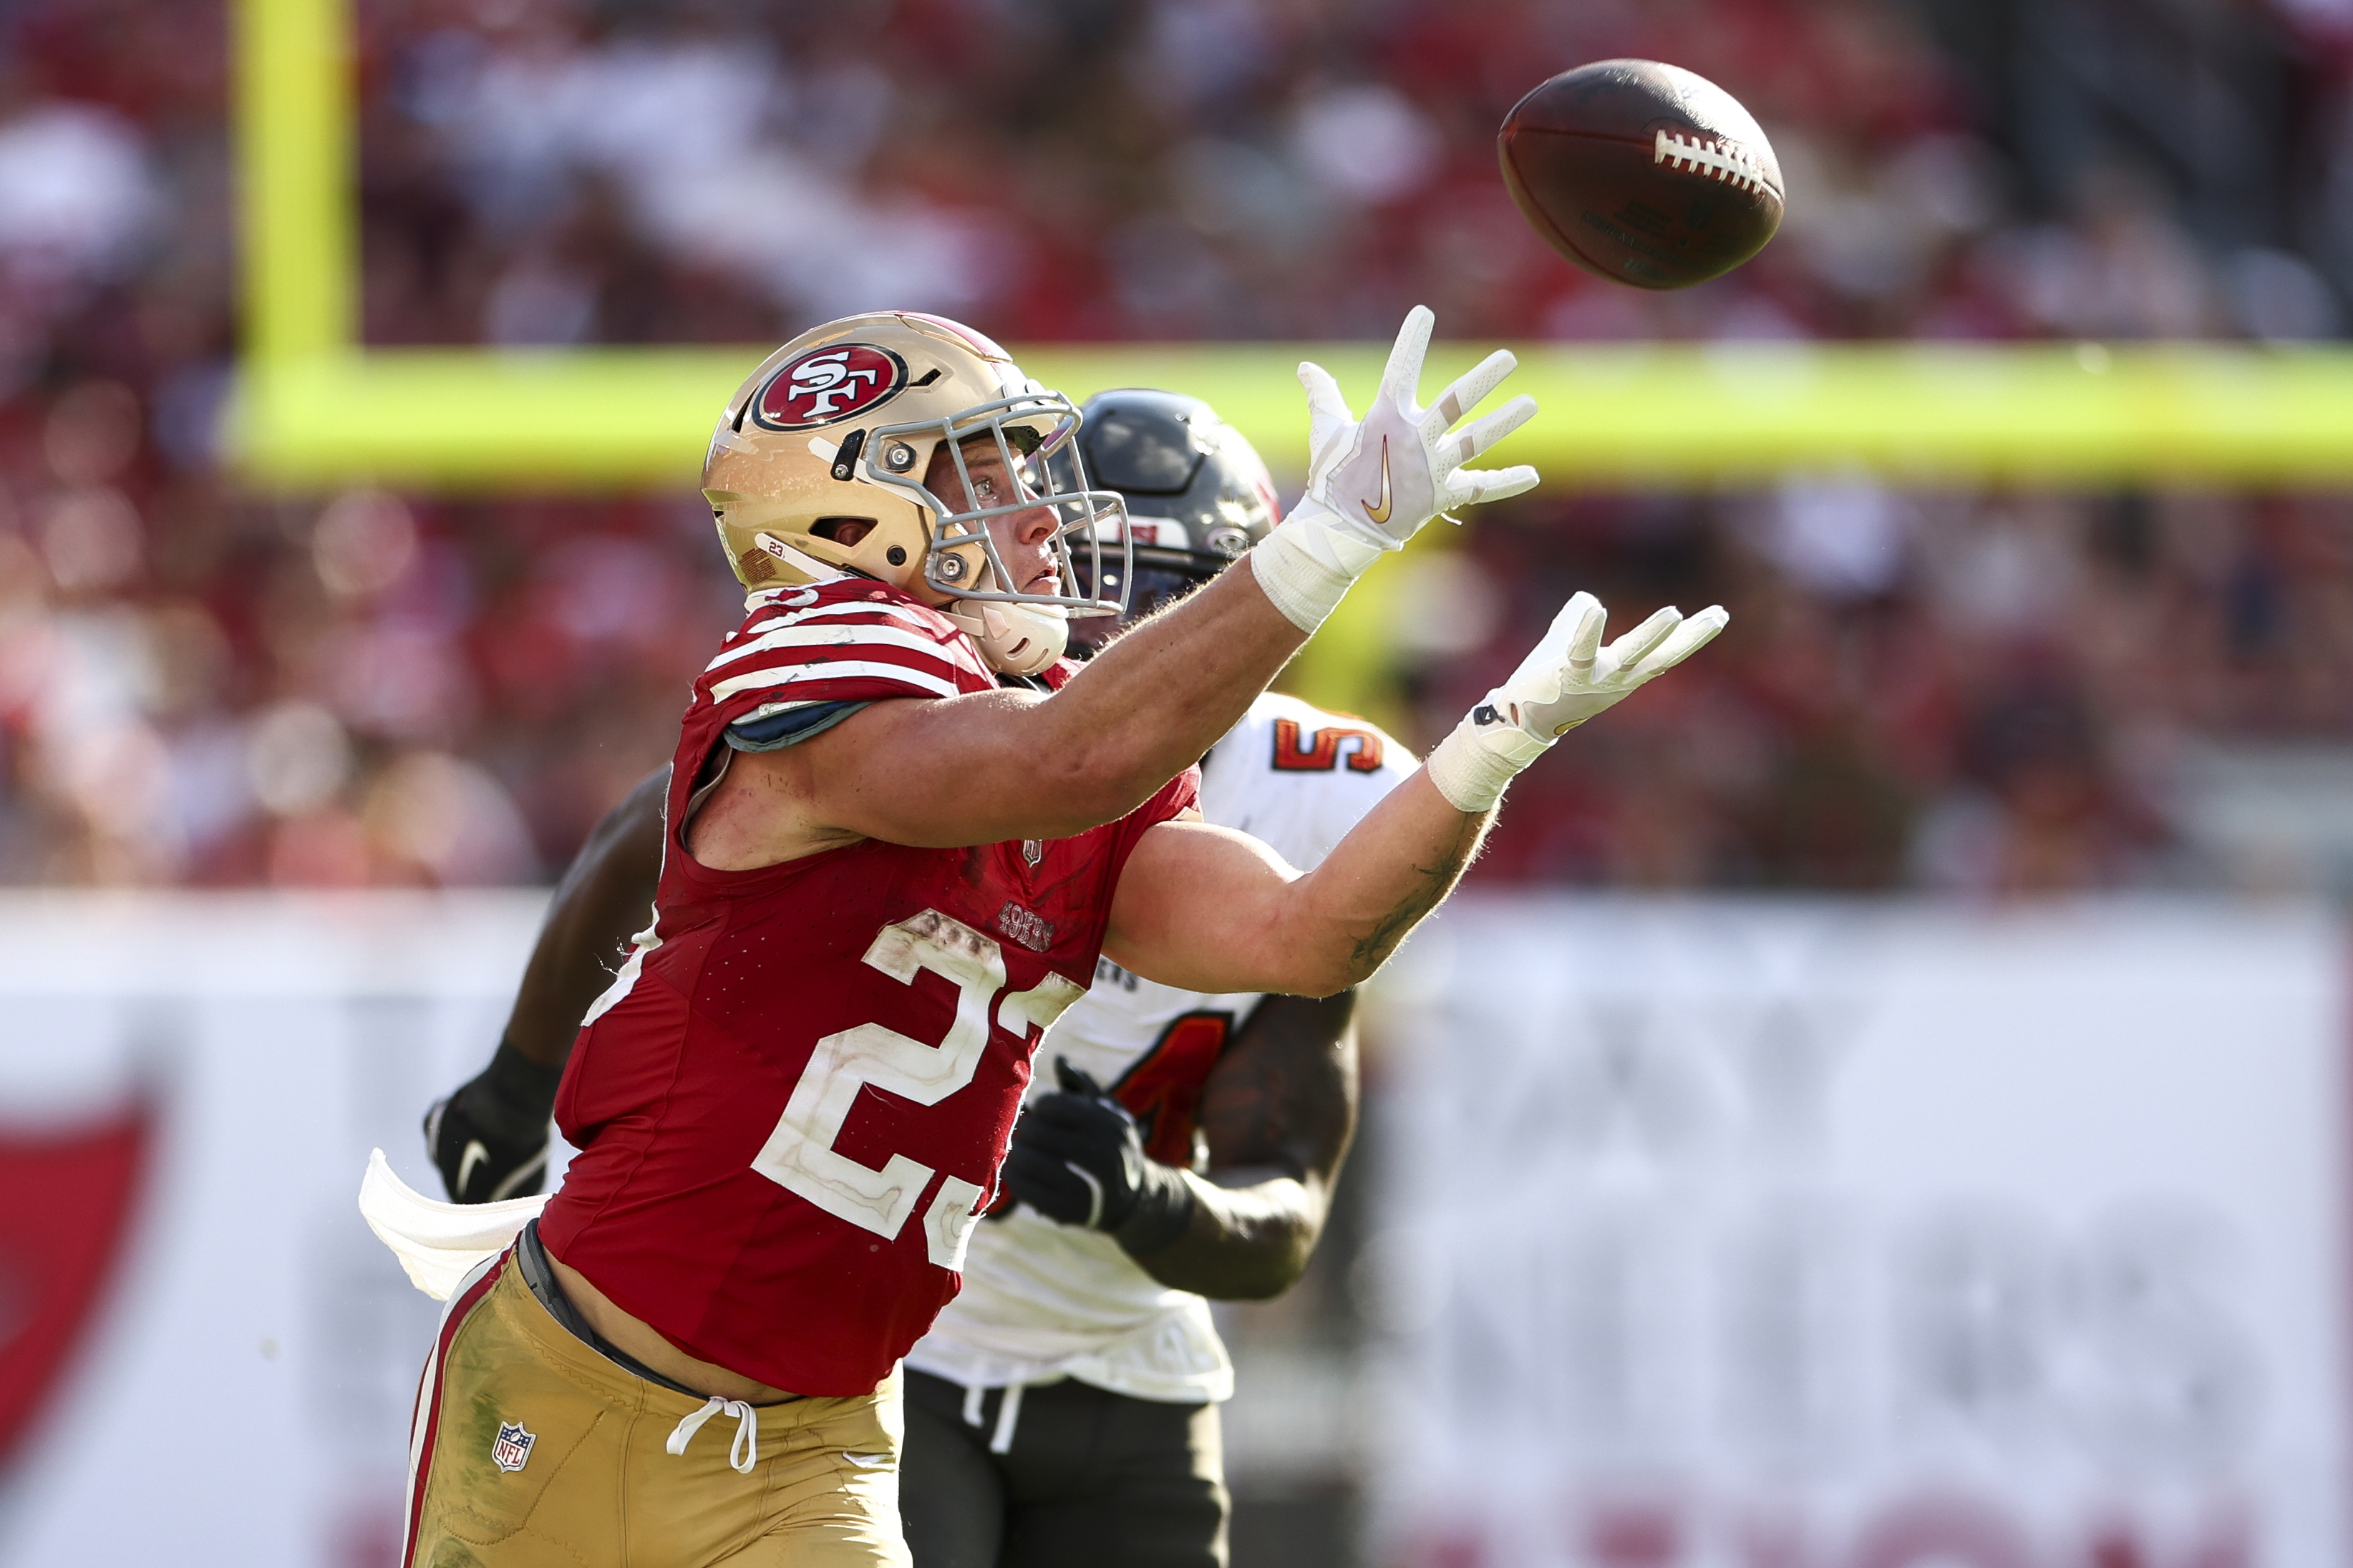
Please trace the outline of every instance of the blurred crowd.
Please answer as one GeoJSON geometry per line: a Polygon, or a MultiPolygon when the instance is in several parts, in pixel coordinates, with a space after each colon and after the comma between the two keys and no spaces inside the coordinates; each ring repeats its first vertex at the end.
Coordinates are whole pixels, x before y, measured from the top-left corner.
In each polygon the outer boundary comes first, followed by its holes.
{"type": "MultiPolygon", "coordinates": [[[[1898,0],[847,0],[828,6],[575,0],[357,0],[364,336],[370,343],[769,342],[843,310],[900,303],[965,315],[1005,341],[1385,337],[1417,300],[1459,338],[2332,337],[2343,322],[2337,284],[2286,243],[2220,244],[2182,221],[2159,174],[2126,157],[2087,159],[2057,205],[2026,201],[1973,85],[1898,0]],[[1785,233],[1754,265],[1704,289],[1650,296],[1585,277],[1533,239],[1494,176],[1493,130],[1512,101],[1550,70],[1612,54],[1672,58],[1733,89],[1770,130],[1793,195],[1785,233]]],[[[214,436],[237,344],[226,26],[218,5],[139,0],[25,0],[0,10],[0,883],[470,884],[549,877],[626,784],[667,755],[689,679],[733,611],[697,497],[438,500],[375,492],[257,500],[222,471],[214,436]]],[[[1728,642],[1519,784],[1485,877],[1650,886],[2062,889],[2211,879],[2179,818],[2179,759],[2218,741],[2353,741],[2353,508],[2333,500],[2206,496],[1900,495],[1833,473],[1739,497],[1538,498],[1492,510],[1457,552],[1401,562],[1431,612],[1401,633],[1390,717],[1427,744],[1578,586],[1622,605],[1730,604],[1728,642]]],[[[2341,79],[2347,5],[2285,0],[2240,19],[2307,52],[2319,89],[2341,79]]],[[[2332,148],[2353,142],[2341,115],[2315,120],[2332,148]]]]}
{"type": "Polygon", "coordinates": [[[588,4],[586,0],[388,0],[368,8],[365,175],[368,337],[380,342],[759,342],[791,325],[906,299],[987,321],[1002,341],[1381,337],[1418,300],[1461,337],[1618,338],[2328,336],[2340,315],[2331,287],[2296,255],[2258,243],[2208,256],[2181,232],[2148,170],[2101,157],[2070,175],[2063,210],[2026,214],[1971,110],[1977,94],[1899,0],[859,0],[829,6],[588,4]],[[1768,128],[1792,194],[1786,235],[1757,261],[1713,287],[1650,296],[1567,268],[1527,230],[1495,176],[1494,129],[1514,101],[1554,68],[1617,55],[1671,58],[1733,89],[1768,128]]]}
{"type": "Polygon", "coordinates": [[[1698,501],[1647,497],[1530,505],[1465,531],[1463,552],[1421,562],[1429,599],[1455,607],[1406,658],[1419,734],[1432,740],[1514,662],[1567,594],[1586,586],[1634,615],[1659,602],[1728,605],[1732,626],[1709,652],[1561,748],[1517,784],[1478,876],[1499,880],[1683,888],[1872,889],[1911,887],[1980,896],[2132,887],[2327,885],[2327,870],[2275,864],[2207,829],[2209,756],[2217,749],[2341,743],[2353,737],[2353,500],[2191,496],[1900,495],[1850,476],[1793,480],[1774,493],[1698,501]]]}

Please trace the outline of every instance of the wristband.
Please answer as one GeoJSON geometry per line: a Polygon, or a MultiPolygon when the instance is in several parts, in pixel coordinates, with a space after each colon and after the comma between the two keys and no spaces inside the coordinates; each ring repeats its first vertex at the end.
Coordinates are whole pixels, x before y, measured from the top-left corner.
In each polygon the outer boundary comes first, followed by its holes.
{"type": "Polygon", "coordinates": [[[1456,810],[1476,816],[1494,808],[1518,770],[1457,730],[1444,738],[1425,761],[1424,770],[1433,786],[1456,810]]]}
{"type": "Polygon", "coordinates": [[[1271,603],[1299,629],[1312,635],[1324,621],[1356,580],[1384,551],[1313,497],[1303,500],[1286,520],[1249,552],[1253,576],[1271,603]]]}
{"type": "Polygon", "coordinates": [[[1432,751],[1423,765],[1431,784],[1452,806],[1468,815],[1480,815],[1495,807],[1509,783],[1546,750],[1550,744],[1512,725],[1477,723],[1479,710],[1473,710],[1432,751]]]}

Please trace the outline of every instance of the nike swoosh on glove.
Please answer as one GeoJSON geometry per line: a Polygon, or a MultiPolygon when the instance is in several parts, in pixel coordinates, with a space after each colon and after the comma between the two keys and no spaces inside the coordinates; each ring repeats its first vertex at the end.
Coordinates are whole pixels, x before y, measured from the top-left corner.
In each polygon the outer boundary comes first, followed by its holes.
{"type": "Polygon", "coordinates": [[[440,1173],[452,1202],[463,1204],[490,1203],[540,1192],[543,1186],[549,1145],[549,1123],[561,1070],[535,1064],[502,1039],[489,1068],[450,1096],[433,1104],[424,1121],[427,1155],[440,1173]]]}
{"type": "Polygon", "coordinates": [[[1451,509],[1525,492],[1539,481],[1535,468],[1523,465],[1493,471],[1462,467],[1536,414],[1535,402],[1524,395],[1459,430],[1453,427],[1516,367],[1515,356],[1500,349],[1452,384],[1427,408],[1415,401],[1435,316],[1419,305],[1406,318],[1373,400],[1361,422],[1350,409],[1334,377],[1320,365],[1303,362],[1297,371],[1310,404],[1309,482],[1303,501],[1252,553],[1254,574],[1271,600],[1301,629],[1314,631],[1356,578],[1382,553],[1398,549],[1431,519],[1451,509]]]}
{"type": "Polygon", "coordinates": [[[1425,766],[1431,782],[1456,808],[1473,815],[1492,808],[1511,779],[1553,745],[1561,734],[1609,708],[1708,644],[1728,623],[1728,614],[1719,605],[1686,619],[1672,605],[1604,647],[1600,644],[1608,612],[1591,594],[1579,592],[1561,610],[1545,637],[1504,683],[1492,690],[1432,752],[1425,766]]]}
{"type": "Polygon", "coordinates": [[[1182,1173],[1145,1154],[1134,1118],[1090,1077],[1057,1058],[1059,1090],[1039,1097],[1024,1109],[1016,1126],[1004,1167],[1004,1186],[1014,1198],[1056,1222],[1106,1232],[1134,1257],[1158,1251],[1182,1236],[1190,1222],[1195,1198],[1182,1173]]]}

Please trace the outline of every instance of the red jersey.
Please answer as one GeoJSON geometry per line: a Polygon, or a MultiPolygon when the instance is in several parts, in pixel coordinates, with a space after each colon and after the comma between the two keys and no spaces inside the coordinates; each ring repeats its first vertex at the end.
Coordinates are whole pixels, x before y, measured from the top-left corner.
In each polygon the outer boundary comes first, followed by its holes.
{"type": "Polygon", "coordinates": [[[872,1390],[957,1290],[967,1235],[990,1200],[1039,1035],[1091,983],[1121,868],[1143,831],[1195,804],[1198,773],[1189,769],[1126,818],[1071,838],[935,849],[865,841],[756,870],[726,872],[698,865],[680,836],[694,782],[728,727],[806,707],[991,690],[997,683],[948,619],[888,585],[854,578],[765,595],[696,685],[673,763],[656,924],[585,1023],[556,1099],[558,1126],[580,1151],[539,1221],[546,1247],[690,1354],[797,1394],[845,1396],[872,1390]]]}

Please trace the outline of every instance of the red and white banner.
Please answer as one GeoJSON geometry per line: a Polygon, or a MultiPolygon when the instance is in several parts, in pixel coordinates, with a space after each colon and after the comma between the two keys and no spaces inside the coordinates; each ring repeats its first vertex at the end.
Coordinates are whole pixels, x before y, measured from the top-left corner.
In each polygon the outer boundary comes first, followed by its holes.
{"type": "Polygon", "coordinates": [[[2347,932],[2320,910],[2203,903],[2113,903],[1978,913],[1894,905],[1465,899],[1419,938],[1386,980],[1388,1146],[1375,1256],[1388,1328],[1374,1500],[1377,1561],[1425,1568],[2339,1568],[2353,1559],[2348,1527],[2347,932]]]}
{"type": "Polygon", "coordinates": [[[417,1131],[424,1106],[487,1060],[545,900],[542,893],[154,899],[33,894],[0,896],[0,1566],[24,1568],[138,1562],[269,1568],[374,1568],[396,1562],[407,1415],[437,1311],[358,1218],[354,1197],[369,1148],[382,1145],[406,1181],[438,1193],[417,1131]]]}

